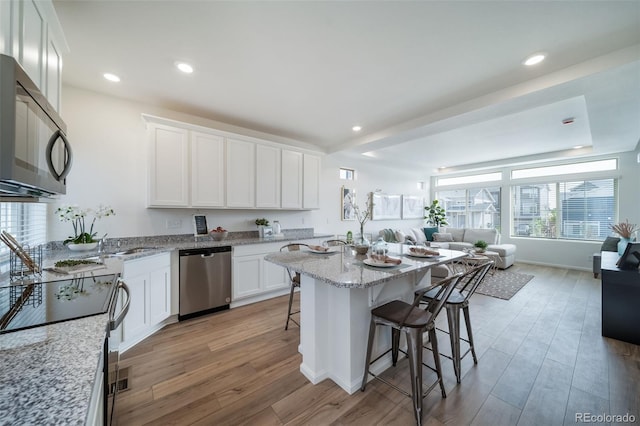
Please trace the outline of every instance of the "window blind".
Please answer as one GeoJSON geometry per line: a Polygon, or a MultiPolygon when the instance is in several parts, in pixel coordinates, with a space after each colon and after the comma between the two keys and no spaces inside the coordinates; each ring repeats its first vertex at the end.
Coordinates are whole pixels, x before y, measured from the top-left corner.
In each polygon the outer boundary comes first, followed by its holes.
{"type": "MultiPolygon", "coordinates": [[[[33,247],[42,244],[46,243],[47,217],[47,205],[42,203],[0,203],[0,229],[13,235],[21,245],[33,247]]],[[[4,244],[0,242],[0,272],[7,272],[9,265],[9,248],[4,244]]]]}

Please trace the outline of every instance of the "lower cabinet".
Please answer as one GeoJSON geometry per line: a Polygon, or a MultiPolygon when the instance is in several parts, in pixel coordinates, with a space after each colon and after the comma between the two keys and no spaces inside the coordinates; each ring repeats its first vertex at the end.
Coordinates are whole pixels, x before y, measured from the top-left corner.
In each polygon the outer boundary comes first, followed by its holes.
{"type": "Polygon", "coordinates": [[[156,255],[125,261],[122,278],[130,289],[131,300],[128,313],[123,321],[121,328],[121,335],[120,350],[124,351],[155,332],[163,326],[162,322],[170,316],[171,308],[171,266],[170,253],[162,253],[156,255]]]}
{"type": "MultiPolygon", "coordinates": [[[[289,278],[285,268],[264,260],[267,254],[279,252],[281,247],[292,241],[283,241],[279,242],[235,246],[233,250],[232,271],[232,302],[231,307],[235,307],[264,300],[287,293],[289,289],[289,278]]],[[[320,244],[320,240],[306,240],[301,242],[312,244],[320,244]]]]}

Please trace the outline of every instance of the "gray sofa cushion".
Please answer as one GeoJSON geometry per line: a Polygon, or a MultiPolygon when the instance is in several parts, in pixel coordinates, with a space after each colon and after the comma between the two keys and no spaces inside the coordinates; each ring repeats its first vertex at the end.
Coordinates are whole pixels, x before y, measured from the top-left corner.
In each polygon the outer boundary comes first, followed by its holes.
{"type": "Polygon", "coordinates": [[[620,238],[608,236],[602,244],[601,249],[601,251],[609,251],[616,252],[618,243],[620,240],[620,238]]]}
{"type": "Polygon", "coordinates": [[[460,242],[464,241],[464,237],[465,229],[463,228],[446,228],[443,232],[452,234],[453,240],[453,241],[460,242]]]}
{"type": "Polygon", "coordinates": [[[464,234],[464,241],[473,244],[481,239],[489,244],[497,244],[497,239],[498,233],[496,229],[465,229],[464,234]]]}
{"type": "Polygon", "coordinates": [[[436,242],[453,242],[454,240],[453,235],[450,233],[434,233],[433,236],[433,241],[436,242]]]}

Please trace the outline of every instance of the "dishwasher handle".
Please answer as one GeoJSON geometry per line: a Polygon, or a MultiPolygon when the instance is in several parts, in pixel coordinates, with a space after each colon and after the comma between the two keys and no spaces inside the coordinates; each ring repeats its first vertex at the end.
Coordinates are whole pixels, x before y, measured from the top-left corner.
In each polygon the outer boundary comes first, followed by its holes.
{"type": "MultiPolygon", "coordinates": [[[[118,280],[116,291],[117,294],[121,289],[126,293],[126,300],[122,308],[117,316],[114,316],[115,312],[109,312],[109,329],[114,330],[119,327],[122,322],[124,318],[127,314],[130,306],[131,297],[129,288],[123,280],[119,279],[118,280]]],[[[113,310],[115,310],[116,302],[113,305],[113,310]]]]}

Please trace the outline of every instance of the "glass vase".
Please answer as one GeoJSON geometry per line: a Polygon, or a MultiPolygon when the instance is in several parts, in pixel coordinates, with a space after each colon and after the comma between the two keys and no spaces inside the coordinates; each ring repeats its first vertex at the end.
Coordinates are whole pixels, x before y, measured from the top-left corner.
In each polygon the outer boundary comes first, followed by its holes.
{"type": "Polygon", "coordinates": [[[360,234],[356,236],[356,237],[354,241],[354,247],[357,253],[362,255],[367,254],[368,251],[370,246],[370,241],[366,238],[364,233],[363,230],[363,226],[361,226],[360,229],[360,234]]]}
{"type": "Polygon", "coordinates": [[[617,246],[618,254],[621,256],[624,252],[627,246],[631,240],[630,238],[620,237],[620,239],[617,246]]]}

